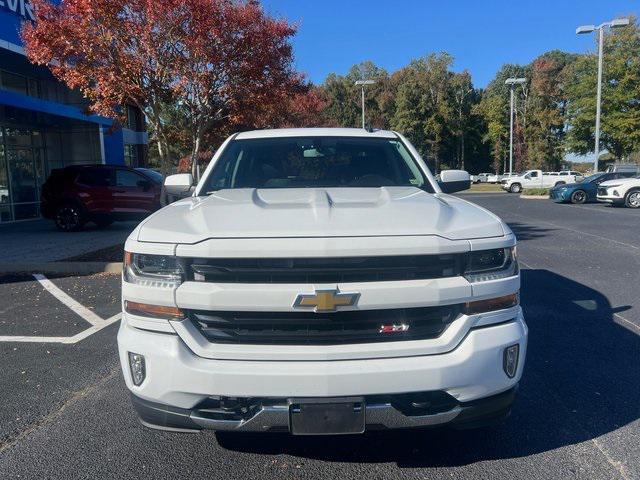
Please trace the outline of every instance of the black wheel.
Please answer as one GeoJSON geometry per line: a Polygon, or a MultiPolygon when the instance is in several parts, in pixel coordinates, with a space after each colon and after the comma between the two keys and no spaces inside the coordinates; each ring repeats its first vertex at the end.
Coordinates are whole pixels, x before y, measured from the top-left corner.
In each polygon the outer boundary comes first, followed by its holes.
{"type": "Polygon", "coordinates": [[[103,228],[110,226],[114,221],[113,219],[109,218],[102,218],[94,220],[94,222],[98,227],[103,228]]]}
{"type": "Polygon", "coordinates": [[[54,220],[57,228],[62,231],[69,232],[77,231],[82,229],[85,223],[85,219],[81,210],[77,205],[71,204],[65,204],[57,208],[54,220]]]}
{"type": "Polygon", "coordinates": [[[640,190],[634,190],[629,192],[628,192],[625,197],[625,205],[630,208],[640,208],[640,190]]]}
{"type": "Polygon", "coordinates": [[[581,190],[577,190],[572,193],[572,194],[570,198],[571,203],[576,204],[582,204],[586,202],[586,200],[587,196],[585,191],[581,190]]]}
{"type": "Polygon", "coordinates": [[[555,183],[554,187],[561,186],[559,185],[564,185],[567,183],[563,181],[558,181],[560,182],[555,183]]]}
{"type": "Polygon", "coordinates": [[[517,183],[515,183],[511,185],[509,191],[512,193],[519,193],[522,191],[522,187],[521,184],[517,183]]]}

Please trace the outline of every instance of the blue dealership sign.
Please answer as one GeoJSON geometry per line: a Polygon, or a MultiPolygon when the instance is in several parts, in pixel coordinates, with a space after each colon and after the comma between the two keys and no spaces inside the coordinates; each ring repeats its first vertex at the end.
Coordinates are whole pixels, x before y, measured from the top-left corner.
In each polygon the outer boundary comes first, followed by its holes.
{"type": "Polygon", "coordinates": [[[8,42],[14,45],[22,46],[22,41],[20,37],[20,31],[22,23],[26,20],[30,21],[34,20],[33,10],[29,0],[0,0],[0,41],[8,42]]]}
{"type": "Polygon", "coordinates": [[[7,11],[20,16],[28,20],[35,20],[32,7],[28,0],[0,0],[0,10],[7,11]]]}

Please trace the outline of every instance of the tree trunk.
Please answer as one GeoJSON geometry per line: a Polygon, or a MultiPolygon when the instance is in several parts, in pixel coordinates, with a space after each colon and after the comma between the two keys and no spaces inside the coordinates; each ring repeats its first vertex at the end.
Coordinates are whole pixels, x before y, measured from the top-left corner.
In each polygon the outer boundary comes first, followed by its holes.
{"type": "Polygon", "coordinates": [[[464,132],[462,132],[461,135],[461,153],[460,160],[461,158],[460,164],[460,168],[461,170],[465,170],[465,147],[464,132]]]}
{"type": "MultiPolygon", "coordinates": [[[[161,165],[161,171],[164,176],[167,176],[171,171],[172,166],[169,154],[168,144],[165,139],[158,135],[157,142],[158,151],[161,165]]],[[[160,197],[160,205],[164,207],[171,202],[167,194],[163,183],[161,190],[160,197]]]]}
{"type": "Polygon", "coordinates": [[[169,153],[168,142],[160,135],[158,135],[157,142],[158,153],[160,158],[160,163],[161,173],[166,176],[171,173],[172,165],[169,153]]]}
{"type": "Polygon", "coordinates": [[[198,128],[194,137],[194,141],[192,150],[191,155],[191,171],[193,178],[199,181],[198,158],[202,141],[202,129],[198,128]]]}

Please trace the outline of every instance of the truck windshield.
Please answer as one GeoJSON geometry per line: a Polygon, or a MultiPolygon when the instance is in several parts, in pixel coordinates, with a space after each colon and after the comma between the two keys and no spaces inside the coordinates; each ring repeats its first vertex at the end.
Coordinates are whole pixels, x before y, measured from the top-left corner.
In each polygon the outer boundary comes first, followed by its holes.
{"type": "Polygon", "coordinates": [[[277,138],[235,140],[229,144],[205,181],[204,193],[224,189],[259,188],[367,187],[398,186],[414,186],[432,192],[431,185],[402,143],[396,139],[344,137],[289,137],[277,138]]]}

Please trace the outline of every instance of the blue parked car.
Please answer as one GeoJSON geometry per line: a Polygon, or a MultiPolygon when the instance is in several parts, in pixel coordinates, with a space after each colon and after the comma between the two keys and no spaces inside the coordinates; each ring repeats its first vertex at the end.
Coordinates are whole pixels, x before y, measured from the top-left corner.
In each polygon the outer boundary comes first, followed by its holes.
{"type": "Polygon", "coordinates": [[[620,171],[616,172],[600,172],[587,177],[581,183],[576,183],[560,185],[555,187],[550,190],[550,198],[557,203],[567,203],[580,204],[597,201],[597,188],[599,184],[605,181],[623,178],[629,178],[637,175],[636,171],[620,171]]]}

